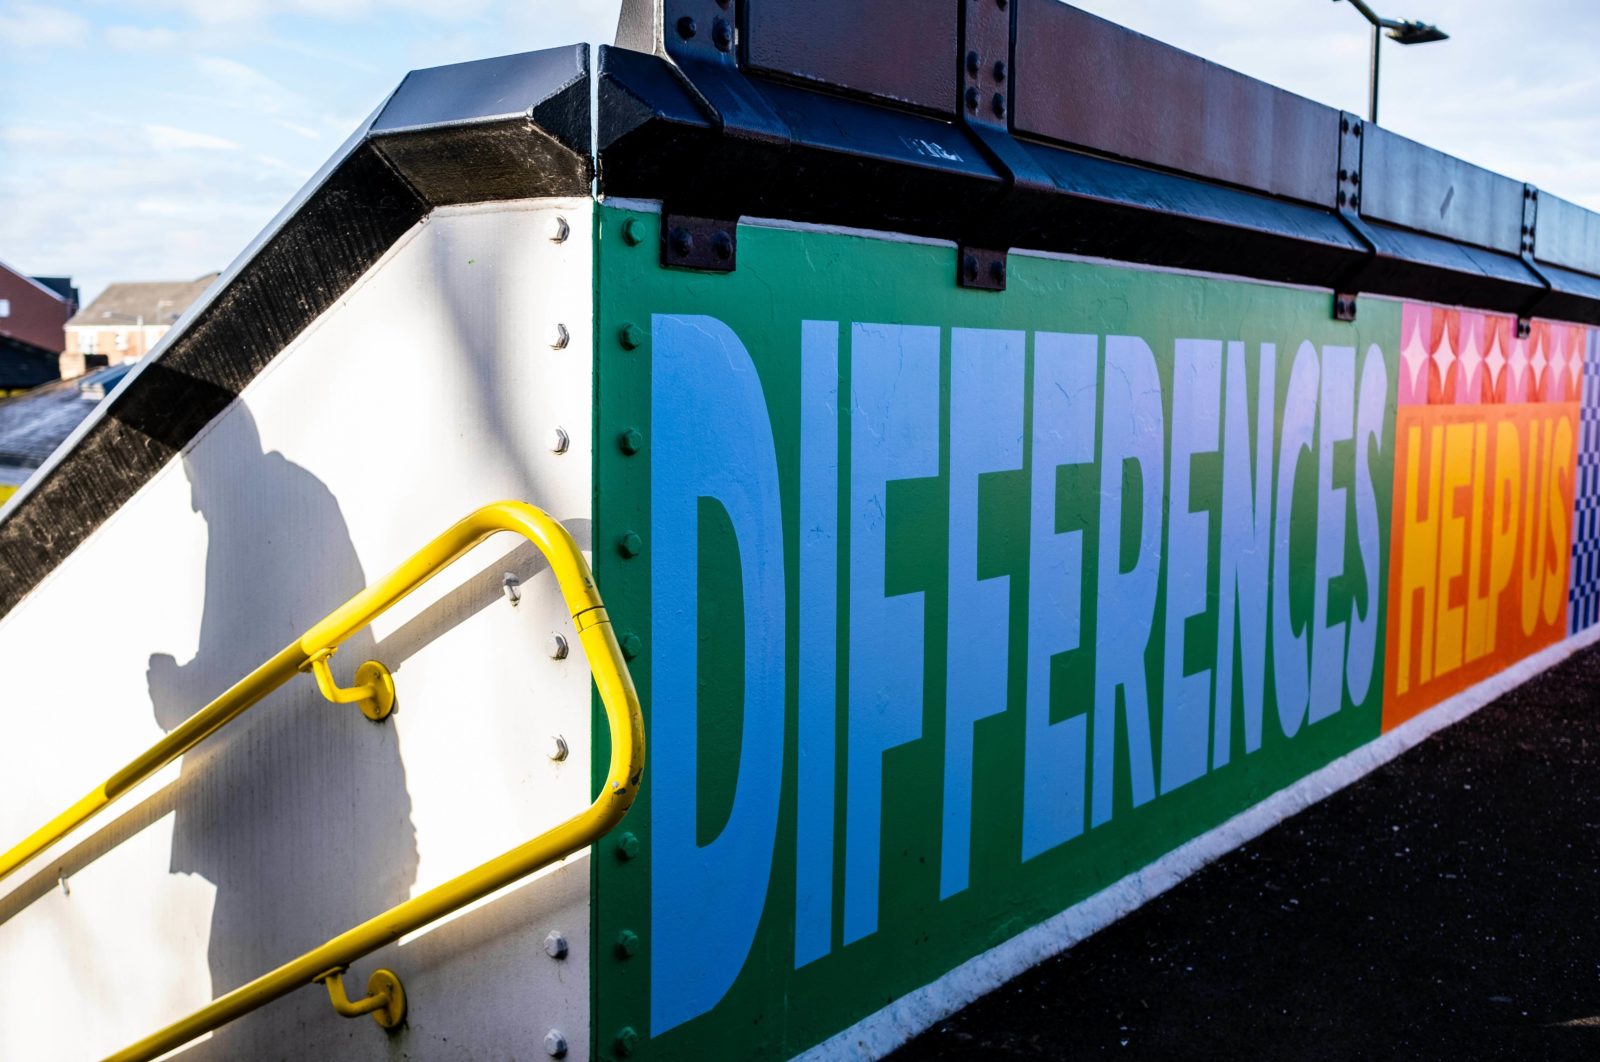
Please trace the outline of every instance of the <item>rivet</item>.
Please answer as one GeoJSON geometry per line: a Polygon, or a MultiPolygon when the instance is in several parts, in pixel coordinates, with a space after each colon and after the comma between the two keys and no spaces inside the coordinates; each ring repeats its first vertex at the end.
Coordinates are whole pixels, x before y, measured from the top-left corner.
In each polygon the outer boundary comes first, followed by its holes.
{"type": "Polygon", "coordinates": [[[969,50],[966,55],[966,66],[967,72],[971,75],[976,76],[979,70],[981,63],[981,58],[979,54],[976,50],[969,50]]]}
{"type": "Polygon", "coordinates": [[[969,86],[966,90],[965,95],[965,99],[966,105],[969,111],[976,111],[979,103],[979,93],[976,87],[969,86]]]}
{"type": "Polygon", "coordinates": [[[1362,135],[1362,125],[1358,122],[1353,125],[1353,134],[1358,140],[1362,135]]]}
{"type": "Polygon", "coordinates": [[[625,632],[619,639],[619,644],[626,659],[635,659],[641,654],[643,646],[642,640],[638,634],[631,632],[625,632]]]}
{"type": "Polygon", "coordinates": [[[615,951],[619,958],[630,958],[636,955],[640,947],[640,938],[633,931],[624,929],[617,934],[615,945],[615,951]]]}
{"type": "Polygon", "coordinates": [[[621,229],[623,239],[629,246],[637,246],[644,241],[643,227],[637,218],[630,217],[624,220],[621,229]]]}
{"type": "Polygon", "coordinates": [[[720,261],[727,261],[732,258],[734,251],[734,244],[732,236],[726,231],[719,230],[712,236],[712,244],[713,252],[720,261]]]}
{"type": "Polygon", "coordinates": [[[641,847],[639,839],[632,831],[625,831],[619,836],[616,846],[617,857],[623,861],[630,861],[638,857],[641,847]]]}
{"type": "Polygon", "coordinates": [[[629,428],[621,432],[618,437],[618,444],[621,451],[626,454],[631,455],[638,454],[644,447],[644,437],[637,429],[629,428]]]}
{"type": "Polygon", "coordinates": [[[685,40],[692,39],[695,35],[697,31],[697,25],[694,19],[690,16],[685,15],[678,20],[676,26],[678,34],[685,40]]]}
{"type": "Polygon", "coordinates": [[[972,255],[967,255],[963,257],[962,266],[963,274],[969,282],[977,280],[978,272],[978,262],[976,257],[972,255]]]}
{"type": "Polygon", "coordinates": [[[1007,266],[1005,260],[1002,258],[994,260],[990,264],[990,275],[992,280],[999,284],[1004,284],[1007,276],[1007,266]]]}
{"type": "Polygon", "coordinates": [[[544,948],[549,956],[558,960],[566,958],[569,952],[569,943],[565,935],[558,930],[552,930],[545,939],[544,948]]]}
{"type": "Polygon", "coordinates": [[[553,219],[550,231],[550,241],[558,243],[566,242],[570,234],[570,226],[564,217],[558,216],[553,219]]]}
{"type": "Polygon", "coordinates": [[[623,325],[619,330],[618,336],[621,344],[625,349],[633,350],[638,348],[644,343],[644,333],[637,325],[630,322],[623,325]]]}
{"type": "Polygon", "coordinates": [[[996,0],[997,7],[1003,10],[1008,6],[1008,0],[996,0]]]}
{"type": "Polygon", "coordinates": [[[681,258],[690,255],[694,246],[694,238],[687,228],[677,227],[672,229],[669,235],[669,248],[674,255],[681,258]]]}
{"type": "Polygon", "coordinates": [[[555,454],[565,454],[570,447],[570,438],[567,432],[561,427],[552,428],[547,437],[548,448],[555,454]]]}
{"type": "Polygon", "coordinates": [[[630,1026],[625,1026],[618,1031],[614,1038],[613,1047],[617,1055],[627,1058],[633,1054],[638,1042],[638,1033],[630,1026]]]}
{"type": "Polygon", "coordinates": [[[555,350],[561,350],[566,348],[570,341],[570,332],[564,324],[559,323],[555,325],[555,330],[550,343],[551,348],[555,350]]]}
{"type": "Polygon", "coordinates": [[[1350,199],[1350,204],[1353,209],[1359,209],[1360,207],[1361,199],[1359,194],[1353,194],[1350,199]]]}
{"type": "Polygon", "coordinates": [[[1350,130],[1350,124],[1348,118],[1344,117],[1341,117],[1340,126],[1341,133],[1348,133],[1350,130]]]}
{"type": "Polygon", "coordinates": [[[997,117],[1004,118],[1006,114],[1007,107],[1005,95],[1001,93],[995,93],[992,99],[992,108],[993,112],[997,117]]]}
{"type": "Polygon", "coordinates": [[[1350,183],[1354,186],[1359,186],[1361,179],[1360,173],[1352,173],[1350,177],[1350,183]]]}
{"type": "Polygon", "coordinates": [[[1007,67],[1004,60],[997,60],[994,65],[993,70],[994,79],[998,82],[1004,82],[1007,75],[1007,67]]]}
{"type": "Polygon", "coordinates": [[[620,536],[617,543],[619,551],[625,557],[637,557],[643,550],[643,540],[636,532],[629,531],[620,536]]]}
{"type": "Polygon", "coordinates": [[[547,1032],[544,1042],[545,1048],[548,1055],[555,1058],[564,1058],[568,1052],[568,1046],[565,1036],[558,1030],[552,1029],[547,1032]]]}
{"type": "Polygon", "coordinates": [[[562,735],[552,735],[547,754],[549,759],[555,762],[564,762],[568,757],[570,750],[567,742],[562,735]]]}
{"type": "Polygon", "coordinates": [[[1349,171],[1341,167],[1338,171],[1338,181],[1343,182],[1349,180],[1349,171]]]}
{"type": "Polygon", "coordinates": [[[718,18],[714,21],[713,30],[713,44],[719,51],[728,52],[731,48],[733,41],[732,27],[726,19],[718,18]]]}

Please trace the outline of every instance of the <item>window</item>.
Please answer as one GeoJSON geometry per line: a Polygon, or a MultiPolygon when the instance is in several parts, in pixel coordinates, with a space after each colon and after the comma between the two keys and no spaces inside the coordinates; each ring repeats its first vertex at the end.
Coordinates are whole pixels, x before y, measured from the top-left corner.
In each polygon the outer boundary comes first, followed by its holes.
{"type": "Polygon", "coordinates": [[[90,329],[80,333],[80,349],[82,353],[89,355],[96,354],[98,334],[90,329]]]}
{"type": "Polygon", "coordinates": [[[128,347],[128,338],[126,333],[118,331],[115,335],[115,349],[118,351],[126,351],[128,347]]]}
{"type": "Polygon", "coordinates": [[[5,318],[10,316],[11,308],[9,299],[0,299],[0,318],[5,318]]]}

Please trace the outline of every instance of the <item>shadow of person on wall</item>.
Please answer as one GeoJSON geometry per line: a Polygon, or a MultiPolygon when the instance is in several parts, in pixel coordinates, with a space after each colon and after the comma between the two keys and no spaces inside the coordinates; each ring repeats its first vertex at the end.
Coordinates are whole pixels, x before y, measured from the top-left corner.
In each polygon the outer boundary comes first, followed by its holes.
{"type": "MultiPolygon", "coordinates": [[[[200,875],[217,888],[208,948],[213,997],[229,992],[410,896],[418,864],[410,801],[394,720],[373,724],[354,706],[323,701],[310,674],[296,678],[185,756],[177,795],[171,870],[200,875]]],[[[157,722],[169,732],[367,585],[338,502],[321,481],[277,452],[264,453],[252,414],[238,402],[184,458],[193,507],[206,521],[208,538],[203,615],[195,657],[181,665],[168,653],[150,657],[147,683],[157,722]]],[[[326,1021],[337,1022],[320,987],[289,997],[316,996],[291,1007],[280,1002],[219,1030],[210,1057],[278,1057],[297,1037],[298,1017],[308,1005],[326,1009],[326,1021]]],[[[373,652],[371,631],[363,630],[344,644],[331,663],[338,683],[352,685],[355,668],[373,652]]],[[[352,982],[352,993],[365,984],[365,973],[352,982]]]]}

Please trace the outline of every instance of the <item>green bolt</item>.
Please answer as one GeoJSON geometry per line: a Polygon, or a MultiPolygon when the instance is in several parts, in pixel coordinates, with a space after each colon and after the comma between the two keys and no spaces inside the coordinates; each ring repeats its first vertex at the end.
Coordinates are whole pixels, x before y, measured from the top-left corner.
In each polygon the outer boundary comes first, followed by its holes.
{"type": "Polygon", "coordinates": [[[644,332],[635,324],[630,322],[623,325],[619,331],[619,341],[624,348],[630,350],[638,349],[644,343],[644,332]]]}
{"type": "Polygon", "coordinates": [[[642,539],[636,532],[629,531],[618,538],[618,551],[625,557],[638,557],[642,552],[644,547],[642,539]]]}
{"type": "Polygon", "coordinates": [[[639,855],[641,846],[639,839],[633,832],[624,831],[619,837],[616,847],[618,858],[624,861],[634,860],[639,855]]]}
{"type": "Polygon", "coordinates": [[[642,223],[636,218],[629,217],[623,223],[621,229],[622,238],[629,246],[636,246],[643,242],[644,236],[642,223]]]}
{"type": "Polygon", "coordinates": [[[625,929],[618,933],[616,940],[616,952],[619,958],[627,959],[637,955],[641,942],[637,934],[630,930],[625,929]]]}
{"type": "Polygon", "coordinates": [[[637,1046],[638,1040],[638,1033],[630,1026],[626,1026],[618,1031],[614,1039],[614,1049],[619,1056],[627,1057],[632,1055],[637,1046]]]}
{"type": "Polygon", "coordinates": [[[624,454],[631,455],[637,454],[644,448],[644,437],[637,429],[629,428],[620,433],[618,437],[618,446],[624,454]]]}
{"type": "Polygon", "coordinates": [[[630,631],[624,633],[619,640],[621,648],[626,658],[631,660],[637,658],[642,651],[643,646],[641,637],[635,633],[630,631]]]}

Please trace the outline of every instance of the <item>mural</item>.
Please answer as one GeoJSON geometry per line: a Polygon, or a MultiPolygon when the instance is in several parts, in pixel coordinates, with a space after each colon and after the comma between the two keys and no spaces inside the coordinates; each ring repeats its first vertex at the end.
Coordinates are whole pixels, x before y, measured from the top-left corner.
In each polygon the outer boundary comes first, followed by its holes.
{"type": "Polygon", "coordinates": [[[1407,304],[1402,313],[1395,460],[1394,534],[1391,540],[1388,681],[1384,723],[1386,730],[1567,634],[1568,572],[1573,553],[1573,496],[1588,329],[1578,326],[1535,321],[1528,338],[1518,338],[1513,317],[1407,304]]]}
{"type": "Polygon", "coordinates": [[[1587,329],[1583,373],[1573,539],[1572,586],[1569,598],[1569,630],[1575,634],[1600,622],[1600,330],[1587,329]]]}
{"type": "Polygon", "coordinates": [[[743,227],[738,271],[716,276],[658,268],[653,214],[601,210],[599,417],[597,468],[596,568],[647,706],[651,767],[623,839],[594,860],[596,1050],[603,1058],[789,1057],[1123,876],[1381,733],[1401,306],[1371,299],[1355,324],[1332,320],[1326,294],[1014,254],[1006,294],[956,289],[948,247],[815,232],[743,227]]]}

